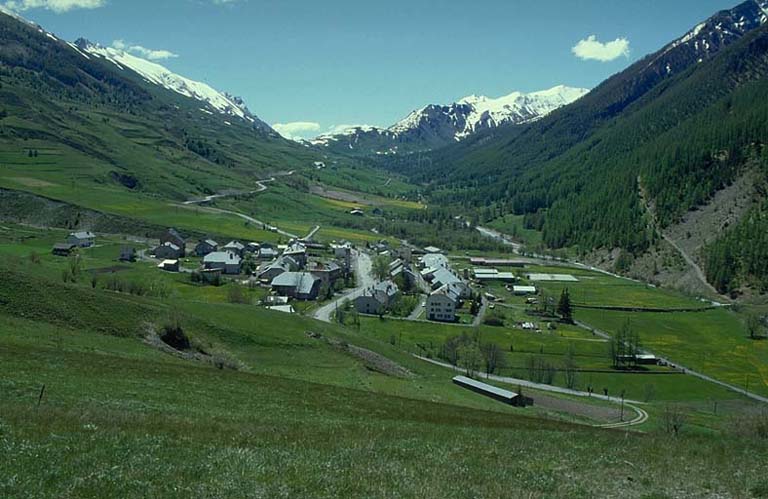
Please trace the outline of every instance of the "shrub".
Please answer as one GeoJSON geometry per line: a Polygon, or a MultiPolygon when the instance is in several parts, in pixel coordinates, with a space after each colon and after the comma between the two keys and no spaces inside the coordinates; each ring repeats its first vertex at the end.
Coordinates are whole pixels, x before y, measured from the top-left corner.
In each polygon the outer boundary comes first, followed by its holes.
{"type": "Polygon", "coordinates": [[[191,345],[190,339],[186,334],[177,318],[172,318],[168,323],[163,326],[162,332],[160,337],[163,342],[172,347],[178,350],[186,350],[190,349],[191,345]]]}
{"type": "Polygon", "coordinates": [[[250,304],[251,300],[245,290],[241,285],[234,283],[228,287],[227,292],[227,298],[229,303],[238,304],[250,304]]]}
{"type": "Polygon", "coordinates": [[[495,316],[492,316],[485,318],[484,323],[489,326],[499,327],[503,327],[504,325],[504,320],[499,317],[495,316]]]}

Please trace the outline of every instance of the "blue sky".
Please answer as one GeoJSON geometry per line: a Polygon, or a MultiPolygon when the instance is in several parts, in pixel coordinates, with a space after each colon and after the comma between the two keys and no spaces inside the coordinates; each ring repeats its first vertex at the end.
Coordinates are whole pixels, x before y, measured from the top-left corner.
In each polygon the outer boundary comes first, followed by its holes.
{"type": "Polygon", "coordinates": [[[561,84],[590,88],[634,61],[679,36],[718,10],[734,6],[737,0],[325,0],[0,0],[64,39],[73,40],[81,36],[107,46],[120,39],[127,45],[145,47],[171,70],[243,97],[254,112],[270,124],[302,122],[315,123],[302,133],[310,136],[343,124],[389,125],[427,103],[449,103],[471,93],[497,97],[515,91],[535,91],[561,84]],[[581,40],[579,58],[573,50],[581,40]]]}

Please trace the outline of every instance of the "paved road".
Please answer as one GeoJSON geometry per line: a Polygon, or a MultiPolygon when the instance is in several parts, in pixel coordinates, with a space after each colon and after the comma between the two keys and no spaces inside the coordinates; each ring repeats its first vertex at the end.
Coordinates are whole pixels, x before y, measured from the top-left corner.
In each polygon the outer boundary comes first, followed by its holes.
{"type": "MultiPolygon", "coordinates": [[[[483,378],[508,384],[549,392],[575,396],[602,400],[621,404],[622,398],[603,395],[596,393],[591,393],[559,387],[551,385],[536,383],[526,380],[515,378],[493,375],[488,375],[478,371],[477,376],[483,378]]],[[[456,370],[457,368],[451,364],[413,354],[416,358],[439,366],[456,370]]],[[[626,399],[623,402],[635,405],[644,405],[643,402],[626,399]]]]}
{"type": "Polygon", "coordinates": [[[506,234],[484,227],[477,226],[476,230],[485,236],[495,240],[505,245],[512,247],[514,253],[522,257],[520,260],[532,263],[542,263],[547,265],[564,266],[574,266],[613,277],[643,284],[647,283],[610,272],[603,269],[572,260],[562,259],[547,255],[543,255],[532,253],[521,253],[522,245],[513,241],[511,237],[506,234]]]}
{"type": "Polygon", "coordinates": [[[304,238],[305,241],[311,241],[320,229],[320,225],[316,225],[304,238]]]}
{"type": "Polygon", "coordinates": [[[294,174],[293,170],[288,172],[282,172],[275,174],[271,178],[256,181],[257,189],[250,191],[234,191],[211,195],[186,201],[182,204],[189,205],[200,204],[227,197],[257,193],[265,191],[268,189],[266,183],[273,182],[277,176],[289,176],[294,174]]]}
{"type": "Polygon", "coordinates": [[[481,307],[473,321],[472,327],[478,327],[480,326],[485,315],[487,311],[489,304],[488,300],[486,298],[482,298],[481,307]]]}
{"type": "MultiPolygon", "coordinates": [[[[239,212],[206,206],[197,208],[211,213],[219,213],[233,215],[241,218],[249,222],[266,227],[271,226],[260,220],[239,212]]],[[[187,207],[204,203],[211,200],[231,196],[241,195],[245,192],[232,192],[227,193],[211,195],[204,198],[190,200],[175,206],[187,207]]],[[[258,189],[250,192],[251,193],[264,192],[267,188],[265,183],[274,181],[276,176],[288,176],[293,175],[294,171],[278,173],[268,179],[257,181],[258,189]]],[[[285,231],[275,227],[274,232],[290,238],[299,239],[298,235],[285,231]]]]}
{"type": "MultiPolygon", "coordinates": [[[[271,226],[260,220],[239,212],[206,206],[202,206],[197,208],[197,209],[211,213],[216,213],[227,214],[239,217],[254,224],[269,227],[271,226]]],[[[285,236],[289,238],[298,239],[298,235],[285,231],[275,227],[274,232],[285,236]]],[[[187,205],[177,205],[175,206],[188,207],[187,205]]]]}
{"type": "Polygon", "coordinates": [[[407,317],[406,319],[412,321],[419,320],[420,314],[421,316],[423,311],[425,314],[425,308],[422,304],[426,303],[427,298],[427,294],[419,294],[418,297],[419,300],[416,307],[412,311],[407,317]]]}
{"type": "Polygon", "coordinates": [[[346,300],[352,300],[363,294],[364,290],[373,286],[375,282],[371,272],[372,263],[369,255],[361,251],[355,251],[354,257],[355,259],[355,272],[357,280],[357,287],[342,294],[333,301],[316,310],[313,314],[313,318],[325,322],[332,322],[332,315],[341,304],[346,300]]]}
{"type": "MultiPolygon", "coordinates": [[[[691,369],[667,358],[663,357],[657,355],[657,358],[662,362],[685,373],[698,378],[718,385],[732,391],[740,394],[757,401],[764,403],[768,403],[768,398],[719,380],[712,377],[691,369]]],[[[580,321],[574,321],[577,325],[592,332],[596,335],[609,340],[612,338],[607,332],[594,328],[580,321]]],[[[646,351],[642,352],[652,354],[652,352],[646,351]]]]}

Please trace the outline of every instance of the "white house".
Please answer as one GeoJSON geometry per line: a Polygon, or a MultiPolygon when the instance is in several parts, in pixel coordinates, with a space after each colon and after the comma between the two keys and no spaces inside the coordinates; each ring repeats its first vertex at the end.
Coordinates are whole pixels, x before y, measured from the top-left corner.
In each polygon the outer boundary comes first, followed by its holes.
{"type": "Polygon", "coordinates": [[[460,305],[460,292],[455,285],[447,284],[431,293],[427,299],[426,305],[427,317],[429,320],[445,322],[456,322],[456,310],[460,305]]]}

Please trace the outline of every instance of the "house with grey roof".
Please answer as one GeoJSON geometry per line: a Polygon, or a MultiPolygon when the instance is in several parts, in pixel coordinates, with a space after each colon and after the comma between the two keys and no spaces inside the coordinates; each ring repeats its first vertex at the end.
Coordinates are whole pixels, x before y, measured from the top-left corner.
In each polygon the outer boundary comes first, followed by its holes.
{"type": "Polygon", "coordinates": [[[244,253],[245,249],[245,245],[240,242],[236,240],[233,240],[226,244],[222,249],[224,251],[228,251],[236,254],[242,257],[244,253]]]}
{"type": "Polygon", "coordinates": [[[52,254],[56,256],[68,256],[77,249],[75,244],[69,243],[55,243],[52,249],[52,254]]]}
{"type": "Polygon", "coordinates": [[[132,247],[126,246],[122,246],[120,253],[119,260],[123,262],[136,262],[136,249],[132,247]]]}
{"type": "Polygon", "coordinates": [[[199,257],[203,257],[213,252],[218,251],[218,244],[215,240],[211,239],[205,239],[199,241],[195,248],[195,254],[199,257]]]}
{"type": "Polygon", "coordinates": [[[186,252],[186,241],[175,228],[169,228],[161,235],[160,240],[161,244],[167,243],[171,243],[181,249],[181,256],[185,256],[186,252]]]}
{"type": "Polygon", "coordinates": [[[313,300],[317,298],[322,284],[320,279],[307,272],[285,272],[274,278],[271,284],[272,289],[279,295],[286,296],[300,300],[313,300]]]}
{"type": "Polygon", "coordinates": [[[279,275],[285,272],[294,272],[300,270],[300,265],[291,256],[281,256],[274,261],[264,266],[259,270],[257,275],[260,280],[270,282],[279,275]]]}
{"type": "Polygon", "coordinates": [[[95,243],[95,234],[89,231],[79,231],[77,232],[70,233],[66,241],[67,243],[72,244],[78,247],[85,248],[93,246],[95,243]]]}
{"type": "Polygon", "coordinates": [[[209,270],[219,269],[222,273],[230,275],[238,275],[241,271],[242,260],[240,256],[234,253],[225,251],[218,251],[206,255],[203,260],[203,265],[204,269],[209,270]]]}
{"type": "Polygon", "coordinates": [[[306,265],[307,261],[307,246],[300,242],[296,241],[292,241],[287,247],[283,253],[284,256],[292,257],[302,268],[306,265]]]}
{"type": "Polygon", "coordinates": [[[273,260],[278,257],[279,253],[278,250],[273,247],[262,244],[259,249],[258,258],[262,260],[273,260]]]}
{"type": "Polygon", "coordinates": [[[329,262],[325,263],[319,262],[311,262],[307,267],[307,271],[313,275],[321,279],[324,284],[330,285],[342,276],[342,269],[340,265],[335,262],[329,262]]]}
{"type": "Polygon", "coordinates": [[[367,289],[352,302],[359,313],[380,315],[387,311],[392,305],[399,293],[397,285],[391,281],[382,281],[367,289]]]}
{"type": "Polygon", "coordinates": [[[449,268],[449,263],[448,259],[445,255],[438,253],[432,253],[421,256],[419,260],[420,265],[424,268],[449,268]]]}
{"type": "Polygon", "coordinates": [[[153,252],[156,258],[165,260],[168,259],[176,259],[181,258],[184,254],[181,248],[175,244],[171,242],[166,242],[155,248],[154,252],[153,252]]]}

